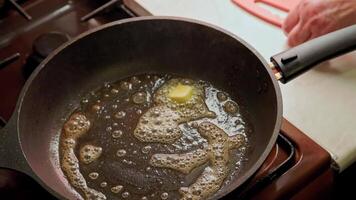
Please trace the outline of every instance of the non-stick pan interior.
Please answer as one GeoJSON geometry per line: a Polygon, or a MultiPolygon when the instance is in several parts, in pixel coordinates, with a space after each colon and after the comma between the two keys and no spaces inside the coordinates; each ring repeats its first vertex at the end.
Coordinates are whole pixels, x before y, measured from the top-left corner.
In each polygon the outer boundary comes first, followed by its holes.
{"type": "Polygon", "coordinates": [[[247,111],[254,130],[251,139],[251,149],[248,154],[248,160],[235,181],[222,189],[218,196],[230,191],[241,184],[260,166],[276,137],[276,127],[280,122],[280,109],[279,91],[260,59],[248,48],[238,40],[221,31],[200,24],[176,19],[146,18],[141,20],[136,19],[123,23],[117,22],[74,41],[45,62],[41,70],[36,71],[37,74],[25,90],[19,116],[19,132],[22,147],[30,165],[34,171],[45,184],[67,198],[74,198],[75,194],[66,181],[58,165],[58,156],[54,148],[56,144],[54,140],[60,132],[63,121],[77,106],[82,96],[88,92],[99,87],[105,82],[115,81],[124,77],[147,72],[156,73],[170,73],[207,80],[228,92],[239,102],[243,105],[243,109],[247,111]]]}

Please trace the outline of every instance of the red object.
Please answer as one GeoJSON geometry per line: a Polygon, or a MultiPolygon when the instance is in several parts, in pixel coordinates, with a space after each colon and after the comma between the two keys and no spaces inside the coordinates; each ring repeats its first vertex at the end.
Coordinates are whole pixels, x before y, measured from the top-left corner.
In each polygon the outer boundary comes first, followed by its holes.
{"type": "Polygon", "coordinates": [[[301,0],[232,0],[233,2],[248,12],[255,16],[260,18],[265,21],[274,25],[280,27],[282,26],[283,20],[282,18],[261,7],[258,3],[263,3],[286,12],[288,12],[298,4],[301,0]]]}

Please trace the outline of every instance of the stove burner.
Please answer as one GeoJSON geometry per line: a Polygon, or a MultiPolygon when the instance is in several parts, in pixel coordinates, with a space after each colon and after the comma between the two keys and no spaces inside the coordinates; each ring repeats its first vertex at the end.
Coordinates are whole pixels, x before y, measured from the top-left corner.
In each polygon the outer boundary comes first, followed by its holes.
{"type": "Polygon", "coordinates": [[[44,59],[45,58],[52,52],[62,44],[66,42],[70,39],[69,36],[63,33],[57,32],[49,32],[51,33],[46,33],[41,35],[35,39],[33,46],[33,50],[36,55],[43,58],[44,59]]]}
{"type": "Polygon", "coordinates": [[[20,57],[20,53],[16,53],[2,60],[0,60],[0,69],[4,68],[5,67],[15,61],[20,57]]]}
{"type": "Polygon", "coordinates": [[[70,39],[69,36],[63,33],[57,32],[51,32],[49,33],[45,33],[36,38],[34,42],[33,43],[33,50],[32,54],[28,57],[27,62],[24,66],[23,72],[25,77],[27,78],[40,63],[51,53],[61,45],[66,42],[70,39]]]}
{"type": "Polygon", "coordinates": [[[287,152],[287,157],[278,165],[274,168],[270,169],[268,173],[256,180],[252,182],[248,182],[239,189],[235,190],[240,193],[236,194],[236,196],[240,197],[242,199],[251,199],[256,192],[263,188],[270,183],[275,179],[282,175],[289,169],[294,165],[294,161],[296,154],[296,148],[292,141],[280,133],[278,136],[277,140],[277,144],[287,152]]]}
{"type": "Polygon", "coordinates": [[[14,7],[18,13],[19,13],[25,18],[30,21],[32,18],[18,3],[17,1],[13,0],[0,0],[0,8],[5,10],[6,11],[5,9],[9,9],[10,7],[14,7]]]}
{"type": "Polygon", "coordinates": [[[86,21],[92,18],[93,17],[97,14],[101,12],[115,4],[118,3],[119,0],[110,0],[110,1],[99,7],[86,15],[81,18],[81,22],[86,21]]]}

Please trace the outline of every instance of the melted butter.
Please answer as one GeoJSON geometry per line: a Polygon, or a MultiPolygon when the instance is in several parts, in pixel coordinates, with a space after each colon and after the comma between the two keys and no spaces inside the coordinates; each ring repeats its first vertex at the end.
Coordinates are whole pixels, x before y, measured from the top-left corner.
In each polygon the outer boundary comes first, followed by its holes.
{"type": "Polygon", "coordinates": [[[228,94],[216,89],[208,83],[189,79],[139,75],[109,84],[85,97],[80,106],[64,124],[60,144],[60,151],[61,167],[69,182],[85,199],[205,199],[213,195],[230,180],[234,173],[233,169],[240,167],[239,160],[243,154],[239,153],[230,155],[230,149],[239,149],[245,142],[244,121],[241,117],[237,104],[230,98],[228,94]],[[186,101],[178,102],[168,97],[169,89],[179,84],[186,85],[193,88],[186,101]],[[224,106],[230,101],[236,105],[236,111],[230,112],[224,106]],[[90,150],[84,151],[84,146],[88,146],[90,150]]]}
{"type": "Polygon", "coordinates": [[[85,145],[85,146],[81,148],[80,153],[80,161],[86,164],[89,164],[98,159],[102,152],[102,148],[101,147],[97,147],[93,145],[85,145]]]}
{"type": "Polygon", "coordinates": [[[181,137],[182,133],[178,126],[179,119],[181,119],[179,114],[175,111],[165,106],[155,106],[150,109],[145,113],[141,117],[135,129],[134,134],[136,138],[143,142],[151,142],[172,143],[177,139],[181,137]]]}
{"type": "Polygon", "coordinates": [[[191,152],[183,154],[157,154],[153,155],[150,161],[150,164],[155,167],[162,167],[169,168],[180,171],[181,172],[187,174],[191,172],[191,170],[203,164],[208,161],[208,154],[206,149],[198,149],[191,152]]]}
{"type": "Polygon", "coordinates": [[[203,137],[207,139],[208,144],[205,148],[182,154],[157,154],[153,155],[150,161],[150,164],[155,167],[159,167],[170,168],[186,174],[190,173],[194,169],[210,160],[210,164],[193,184],[188,187],[181,187],[180,192],[183,199],[193,199],[195,200],[204,199],[214,194],[218,190],[229,173],[228,163],[230,158],[229,151],[241,147],[245,142],[244,137],[241,135],[228,136],[225,132],[214,124],[209,122],[204,122],[198,125],[198,131],[203,137]]]}
{"type": "Polygon", "coordinates": [[[216,116],[214,112],[210,112],[204,101],[205,97],[204,86],[195,81],[188,79],[171,79],[164,84],[159,88],[155,94],[154,99],[156,105],[164,105],[178,112],[181,118],[180,121],[181,123],[195,120],[200,119],[205,117],[212,118],[216,116]],[[175,101],[169,98],[169,93],[171,89],[176,87],[180,84],[191,85],[194,89],[192,92],[191,96],[188,100],[181,103],[175,101]]]}
{"type": "Polygon", "coordinates": [[[64,134],[66,138],[69,138],[76,139],[80,137],[88,131],[90,127],[90,121],[82,114],[78,113],[74,113],[64,125],[64,134]]]}
{"type": "Polygon", "coordinates": [[[61,147],[61,155],[62,153],[61,166],[63,171],[66,175],[71,185],[76,188],[82,191],[86,199],[105,200],[106,196],[102,193],[98,191],[87,186],[86,180],[83,176],[80,171],[78,158],[76,156],[74,152],[74,148],[76,147],[77,142],[76,140],[80,137],[86,134],[90,127],[90,122],[85,115],[78,113],[74,113],[64,125],[63,132],[63,137],[60,143],[61,147]]]}
{"type": "Polygon", "coordinates": [[[134,132],[135,137],[143,142],[149,142],[172,143],[181,137],[182,133],[178,125],[182,123],[206,117],[214,117],[215,113],[210,111],[206,105],[204,99],[205,96],[204,91],[204,87],[197,82],[187,79],[171,79],[164,84],[157,90],[154,97],[155,105],[142,115],[138,123],[134,132]],[[183,83],[192,85],[194,89],[191,93],[190,98],[185,101],[179,102],[172,100],[169,96],[170,91],[183,83]]]}

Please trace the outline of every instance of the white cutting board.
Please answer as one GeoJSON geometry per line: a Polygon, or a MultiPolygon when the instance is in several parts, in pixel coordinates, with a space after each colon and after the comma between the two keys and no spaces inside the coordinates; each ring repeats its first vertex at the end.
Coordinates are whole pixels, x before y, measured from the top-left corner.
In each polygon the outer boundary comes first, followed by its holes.
{"type": "MultiPolygon", "coordinates": [[[[337,165],[343,170],[356,161],[356,53],[352,53],[324,64],[285,85],[281,85],[284,109],[284,117],[331,153],[337,165]]],[[[256,48],[268,61],[270,56],[286,49],[286,38],[280,29],[273,26],[247,13],[228,0],[124,0],[126,5],[134,11],[141,15],[177,16],[197,19],[217,25],[233,33],[242,38],[256,48]]]]}

